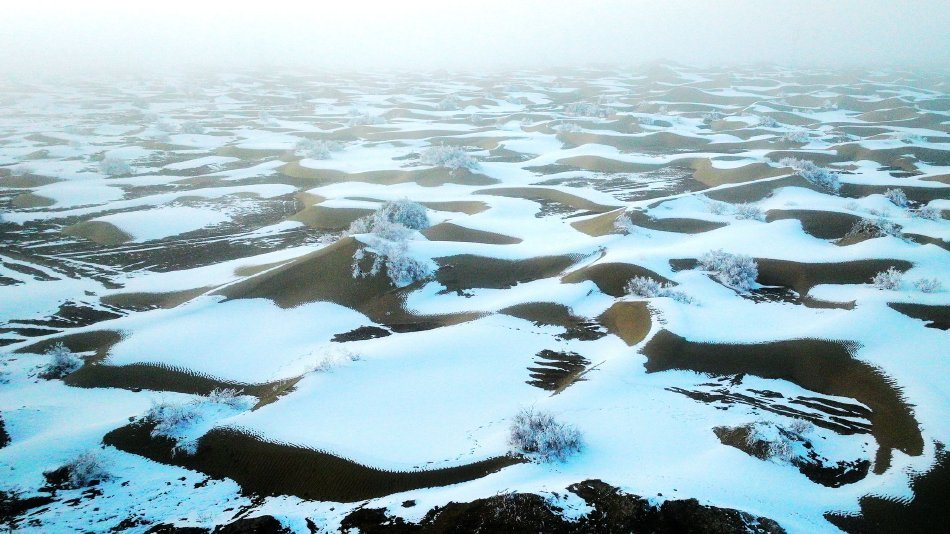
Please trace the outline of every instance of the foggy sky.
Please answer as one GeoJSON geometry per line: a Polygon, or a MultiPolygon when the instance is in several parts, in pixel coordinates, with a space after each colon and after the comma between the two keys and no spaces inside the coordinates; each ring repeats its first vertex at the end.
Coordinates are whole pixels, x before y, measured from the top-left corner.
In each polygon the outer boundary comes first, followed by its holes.
{"type": "Polygon", "coordinates": [[[950,34],[945,27],[950,15],[950,0],[895,1],[660,1],[467,0],[463,2],[419,0],[380,2],[357,0],[312,1],[304,6],[285,0],[210,2],[204,0],[148,2],[94,0],[82,2],[34,0],[0,8],[0,69],[9,73],[88,73],[272,67],[366,69],[448,69],[466,71],[520,67],[574,66],[598,63],[633,64],[662,58],[697,65],[767,62],[795,66],[898,66],[947,69],[950,65],[950,34]]]}

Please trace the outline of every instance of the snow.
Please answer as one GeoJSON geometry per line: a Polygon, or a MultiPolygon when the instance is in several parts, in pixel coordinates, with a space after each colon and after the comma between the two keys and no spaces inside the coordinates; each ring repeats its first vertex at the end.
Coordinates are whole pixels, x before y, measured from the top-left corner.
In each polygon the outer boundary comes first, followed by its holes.
{"type": "Polygon", "coordinates": [[[230,220],[227,216],[215,210],[195,208],[184,206],[167,206],[159,209],[127,212],[95,218],[91,220],[112,224],[127,234],[131,235],[136,242],[141,242],[164,238],[224,223],[230,220]]]}

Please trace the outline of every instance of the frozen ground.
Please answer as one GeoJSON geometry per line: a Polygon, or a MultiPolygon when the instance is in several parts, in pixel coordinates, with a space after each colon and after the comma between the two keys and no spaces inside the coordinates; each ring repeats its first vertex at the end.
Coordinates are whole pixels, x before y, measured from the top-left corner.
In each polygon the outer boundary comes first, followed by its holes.
{"type": "Polygon", "coordinates": [[[907,72],[826,72],[773,69],[718,72],[655,64],[650,69],[432,77],[236,75],[193,80],[126,80],[100,85],[5,80],[0,97],[0,491],[11,512],[0,520],[25,531],[145,531],[160,524],[206,528],[268,515],[295,532],[337,531],[361,508],[419,523],[436,506],[530,493],[571,522],[587,517],[596,505],[566,488],[594,479],[658,505],[684,499],[772,519],[789,532],[856,530],[876,517],[867,495],[893,506],[892,520],[921,530],[943,521],[945,461],[950,432],[948,307],[950,303],[950,94],[946,77],[907,72]],[[354,279],[353,268],[390,249],[374,234],[343,235],[350,223],[392,200],[423,202],[432,228],[408,232],[401,253],[429,274],[395,286],[384,271],[354,279]],[[523,408],[542,410],[581,432],[583,447],[561,462],[528,461],[508,444],[510,421],[523,408]],[[90,487],[67,488],[54,472],[85,451],[97,451],[103,469],[90,487]],[[758,269],[745,282],[698,261],[714,250],[751,257],[758,269]],[[62,373],[49,373],[49,348],[59,341],[80,359],[62,373]],[[625,290],[630,279],[647,276],[669,285],[663,290],[625,290]],[[181,418],[167,434],[152,429],[161,410],[181,418]]]}

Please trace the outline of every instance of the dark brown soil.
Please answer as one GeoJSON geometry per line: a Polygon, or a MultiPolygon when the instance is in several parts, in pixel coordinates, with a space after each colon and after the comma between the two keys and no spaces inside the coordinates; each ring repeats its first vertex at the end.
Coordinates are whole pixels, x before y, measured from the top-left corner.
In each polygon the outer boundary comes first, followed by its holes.
{"type": "Polygon", "coordinates": [[[231,429],[215,428],[200,439],[198,449],[194,455],[174,454],[171,440],[150,437],[152,425],[147,423],[135,423],[107,433],[102,441],[107,445],[160,462],[197,470],[216,478],[229,478],[236,481],[245,492],[261,495],[293,495],[304,499],[353,502],[415,489],[453,484],[479,478],[522,461],[514,457],[504,456],[452,468],[399,472],[382,470],[366,466],[323,452],[292,445],[267,442],[248,434],[231,429]]]}
{"type": "Polygon", "coordinates": [[[661,283],[672,283],[670,280],[650,270],[635,264],[621,263],[597,263],[569,273],[561,279],[563,283],[578,283],[589,280],[594,282],[602,293],[615,297],[621,297],[626,295],[625,286],[633,277],[646,277],[651,278],[661,283]]]}
{"type": "Polygon", "coordinates": [[[945,330],[950,329],[950,306],[944,305],[928,305],[912,303],[888,303],[889,307],[907,316],[925,321],[927,327],[945,330]]]}
{"type": "Polygon", "coordinates": [[[871,409],[872,432],[879,446],[875,462],[875,473],[881,474],[888,468],[892,449],[897,449],[911,456],[917,456],[923,453],[923,440],[911,407],[903,398],[891,379],[875,368],[853,357],[849,348],[845,343],[823,340],[803,339],[755,344],[723,344],[692,342],[663,329],[653,337],[641,351],[648,357],[645,366],[648,373],[676,369],[689,370],[718,376],[748,374],[764,378],[787,380],[809,390],[824,394],[854,398],[871,409]]]}

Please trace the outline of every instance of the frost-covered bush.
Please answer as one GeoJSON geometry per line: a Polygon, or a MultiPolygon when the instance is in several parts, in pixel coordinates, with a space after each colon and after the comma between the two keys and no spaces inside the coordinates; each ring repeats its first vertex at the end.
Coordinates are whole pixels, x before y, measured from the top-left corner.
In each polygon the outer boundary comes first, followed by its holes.
{"type": "Polygon", "coordinates": [[[637,227],[627,212],[623,212],[613,223],[613,232],[617,234],[626,235],[637,233],[637,227]]]}
{"type": "Polygon", "coordinates": [[[354,256],[353,269],[352,273],[354,278],[377,275],[385,265],[387,274],[395,287],[402,287],[431,276],[431,267],[428,263],[419,261],[409,256],[407,242],[414,230],[426,229],[430,225],[425,206],[405,199],[386,203],[370,215],[358,219],[352,223],[348,231],[349,235],[370,234],[374,239],[371,247],[375,253],[372,264],[368,270],[361,267],[365,257],[364,249],[359,249],[354,256]]]}
{"type": "Polygon", "coordinates": [[[561,121],[556,125],[554,126],[554,130],[560,133],[577,133],[582,131],[582,128],[574,122],[569,122],[561,121]]]}
{"type": "Polygon", "coordinates": [[[187,121],[182,124],[180,129],[181,133],[188,134],[205,134],[205,128],[199,123],[195,121],[187,121]]]}
{"type": "Polygon", "coordinates": [[[941,291],[942,287],[942,284],[940,280],[936,278],[920,278],[914,282],[914,287],[919,291],[926,293],[933,293],[941,291]]]}
{"type": "Polygon", "coordinates": [[[65,470],[66,479],[64,486],[71,489],[76,489],[86,487],[98,482],[106,481],[111,478],[109,471],[109,465],[98,450],[90,450],[82,453],[68,462],[61,468],[65,470]]]}
{"type": "Polygon", "coordinates": [[[905,134],[900,137],[901,141],[908,144],[919,144],[927,142],[926,138],[920,135],[916,134],[905,134]]]}
{"type": "Polygon", "coordinates": [[[882,271],[875,274],[870,283],[876,288],[880,290],[898,290],[901,285],[903,276],[902,272],[890,266],[886,271],[882,271]]]}
{"type": "Polygon", "coordinates": [[[12,176],[17,177],[23,176],[28,174],[32,174],[35,170],[33,166],[23,163],[14,166],[10,168],[10,172],[12,176]]]}
{"type": "Polygon", "coordinates": [[[725,215],[729,210],[731,206],[728,203],[709,200],[706,203],[707,210],[711,213],[718,215],[725,215]]]}
{"type": "Polygon", "coordinates": [[[354,254],[353,271],[354,278],[377,275],[385,265],[388,276],[395,287],[403,287],[431,276],[432,270],[429,264],[415,259],[408,255],[408,247],[405,240],[393,241],[382,239],[376,241],[372,247],[375,254],[372,264],[368,270],[364,270],[360,265],[366,256],[362,248],[354,254]]]}
{"type": "Polygon", "coordinates": [[[903,190],[898,188],[893,189],[889,189],[883,194],[887,199],[895,205],[899,207],[904,208],[908,206],[909,202],[907,197],[903,190]]]}
{"type": "Polygon", "coordinates": [[[758,275],[757,263],[750,256],[728,253],[720,249],[708,252],[699,258],[699,264],[706,270],[712,272],[714,277],[725,285],[741,291],[746,291],[752,288],[758,275]]]}
{"type": "Polygon", "coordinates": [[[742,203],[735,206],[734,214],[737,219],[744,220],[749,220],[764,221],[765,215],[761,208],[751,203],[742,203]]]}
{"type": "Polygon", "coordinates": [[[328,372],[337,368],[342,367],[351,362],[358,361],[362,358],[359,355],[343,347],[331,347],[324,352],[318,362],[313,366],[312,370],[318,372],[328,372]]]}
{"type": "Polygon", "coordinates": [[[777,128],[782,125],[778,121],[771,117],[763,115],[759,115],[761,116],[757,116],[757,126],[761,127],[772,128],[777,128]]]}
{"type": "Polygon", "coordinates": [[[787,157],[780,160],[779,164],[795,169],[803,178],[816,185],[832,192],[837,193],[840,188],[840,183],[837,173],[821,167],[810,161],[787,157]]]}
{"type": "Polygon", "coordinates": [[[122,176],[131,174],[132,170],[129,164],[121,158],[113,156],[107,156],[100,162],[99,167],[101,172],[109,176],[122,176]]]}
{"type": "Polygon", "coordinates": [[[454,170],[461,168],[474,170],[479,168],[479,164],[476,159],[469,155],[462,147],[454,146],[439,145],[430,147],[421,153],[421,160],[423,164],[445,167],[454,170]]]}
{"type": "Polygon", "coordinates": [[[331,152],[338,152],[343,149],[343,145],[339,142],[322,140],[302,139],[295,144],[295,155],[306,158],[318,160],[322,160],[331,159],[331,152]]]}
{"type": "Polygon", "coordinates": [[[706,112],[708,113],[703,114],[702,119],[703,123],[707,125],[715,121],[723,120],[726,116],[722,113],[718,111],[706,112]]]}
{"type": "Polygon", "coordinates": [[[572,426],[557,422],[551,414],[530,409],[523,409],[514,418],[510,426],[508,442],[514,452],[526,455],[536,461],[541,462],[563,461],[570,456],[580,451],[582,447],[582,441],[580,432],[572,426]]]}
{"type": "Polygon", "coordinates": [[[44,353],[51,358],[50,362],[45,366],[40,376],[47,379],[56,379],[61,378],[79,369],[83,364],[83,360],[74,354],[61,342],[57,342],[44,353]]]}
{"type": "Polygon", "coordinates": [[[647,298],[668,297],[678,302],[685,303],[690,303],[694,301],[683,292],[675,289],[672,284],[665,283],[661,283],[651,278],[638,276],[630,279],[624,287],[626,293],[637,296],[647,298]]]}
{"type": "Polygon", "coordinates": [[[750,449],[756,451],[767,459],[789,462],[795,455],[795,448],[792,439],[805,432],[809,432],[813,427],[808,423],[803,421],[792,424],[804,432],[799,432],[770,422],[760,421],[749,425],[746,437],[746,446],[750,449]]]}
{"type": "Polygon", "coordinates": [[[926,205],[920,208],[914,213],[917,217],[929,220],[938,220],[942,218],[941,210],[933,206],[926,205]]]}
{"type": "Polygon", "coordinates": [[[609,116],[610,112],[608,108],[591,102],[573,102],[565,105],[564,112],[569,115],[582,117],[605,118],[609,116]]]}
{"type": "Polygon", "coordinates": [[[178,451],[193,455],[197,450],[197,440],[186,440],[186,435],[193,426],[199,423],[206,417],[215,413],[231,414],[249,409],[253,404],[253,398],[242,394],[239,390],[229,388],[212,390],[207,397],[195,399],[184,403],[173,403],[165,401],[154,403],[145,416],[145,420],[155,425],[149,435],[156,437],[166,438],[175,442],[174,451],[178,451]]]}
{"type": "Polygon", "coordinates": [[[382,124],[385,122],[384,118],[378,115],[373,115],[367,112],[360,112],[352,109],[347,124],[351,127],[369,125],[377,125],[382,124]]]}
{"type": "Polygon", "coordinates": [[[448,95],[440,101],[437,105],[437,109],[441,111],[454,111],[460,109],[461,101],[454,95],[448,95]]]}
{"type": "Polygon", "coordinates": [[[891,236],[894,237],[903,238],[901,226],[882,217],[875,219],[862,219],[854,224],[845,237],[846,239],[857,236],[865,235],[874,238],[891,236]]]}
{"type": "Polygon", "coordinates": [[[807,144],[810,140],[810,136],[808,131],[804,130],[793,130],[785,133],[782,137],[782,141],[792,142],[802,144],[807,144]]]}

